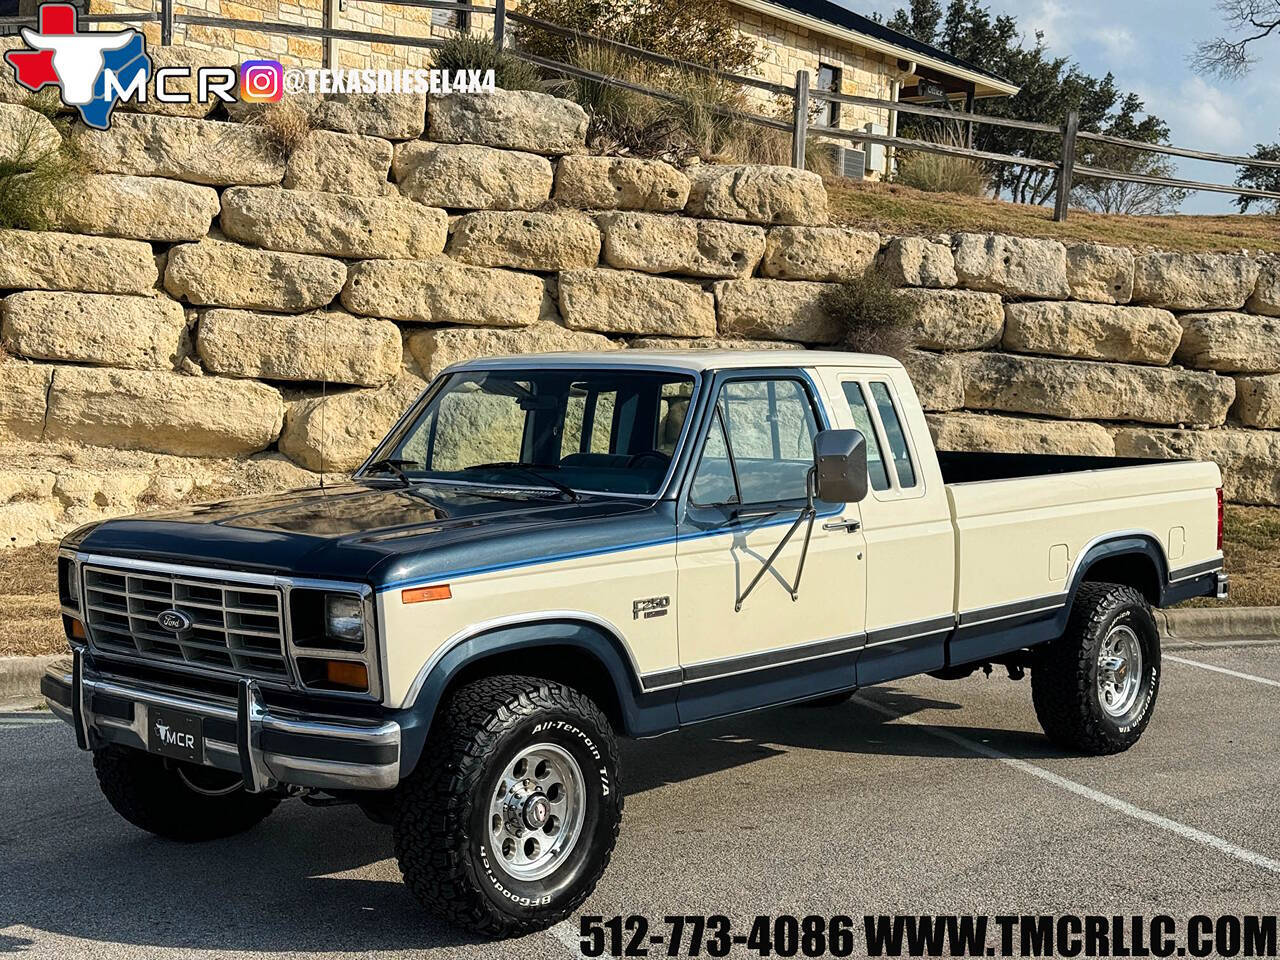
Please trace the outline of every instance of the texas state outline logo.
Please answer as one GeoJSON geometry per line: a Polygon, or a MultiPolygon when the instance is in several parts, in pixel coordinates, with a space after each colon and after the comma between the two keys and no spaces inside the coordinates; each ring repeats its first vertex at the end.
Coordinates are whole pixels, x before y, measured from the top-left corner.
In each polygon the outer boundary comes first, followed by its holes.
{"type": "Polygon", "coordinates": [[[10,50],[3,57],[13,69],[18,84],[34,92],[50,85],[56,86],[65,105],[75,108],[86,125],[98,129],[108,129],[113,108],[126,92],[137,83],[144,89],[152,73],[152,62],[146,51],[146,39],[139,30],[132,28],[115,31],[78,31],[78,11],[70,3],[48,2],[41,5],[38,12],[39,29],[22,28],[21,35],[29,50],[10,50]]]}

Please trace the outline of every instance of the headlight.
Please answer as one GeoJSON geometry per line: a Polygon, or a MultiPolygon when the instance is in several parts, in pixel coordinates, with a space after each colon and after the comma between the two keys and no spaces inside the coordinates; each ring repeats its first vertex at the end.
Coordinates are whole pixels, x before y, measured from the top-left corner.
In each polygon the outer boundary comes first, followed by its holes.
{"type": "Polygon", "coordinates": [[[79,585],[73,557],[66,555],[60,555],[57,560],[58,585],[61,602],[65,606],[78,609],[80,605],[79,585]]]}
{"type": "Polygon", "coordinates": [[[325,593],[325,632],[330,638],[350,642],[362,642],[364,638],[364,624],[362,598],[347,594],[325,593]]]}
{"type": "Polygon", "coordinates": [[[301,686],[310,691],[378,696],[377,649],[371,604],[368,595],[340,589],[326,590],[316,587],[294,587],[289,591],[290,649],[301,686]]]}

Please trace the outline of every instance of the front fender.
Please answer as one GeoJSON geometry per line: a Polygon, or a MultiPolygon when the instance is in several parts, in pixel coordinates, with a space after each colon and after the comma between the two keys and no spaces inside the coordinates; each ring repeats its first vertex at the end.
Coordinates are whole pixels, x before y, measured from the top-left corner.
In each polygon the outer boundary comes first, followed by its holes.
{"type": "Polygon", "coordinates": [[[400,723],[402,731],[401,775],[405,776],[416,767],[438,711],[450,688],[460,676],[478,671],[490,674],[519,673],[528,653],[541,647],[567,649],[590,659],[607,675],[622,723],[621,734],[638,737],[654,736],[677,728],[675,688],[645,691],[644,683],[619,637],[601,624],[569,618],[556,618],[483,629],[455,641],[426,671],[412,701],[391,716],[400,723]]]}

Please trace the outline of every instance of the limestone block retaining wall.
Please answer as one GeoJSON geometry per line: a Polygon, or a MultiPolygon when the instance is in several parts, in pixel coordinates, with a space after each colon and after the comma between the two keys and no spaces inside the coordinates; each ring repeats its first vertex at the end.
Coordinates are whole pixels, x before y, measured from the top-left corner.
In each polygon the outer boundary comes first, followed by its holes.
{"type": "Polygon", "coordinates": [[[92,170],[47,233],[0,230],[0,463],[50,482],[0,485],[0,546],[51,538],[83,519],[210,492],[208,486],[165,482],[187,461],[194,476],[267,460],[282,485],[354,468],[431,377],[456,360],[493,353],[739,345],[757,348],[839,345],[845,331],[821,306],[831,285],[875,269],[906,290],[914,311],[909,367],[942,448],[1215,458],[1232,501],[1280,505],[1280,262],[1241,255],[1178,255],[996,236],[888,237],[828,223],[824,185],[814,174],[784,168],[704,165],[678,169],[657,161],[587,155],[585,113],[546,94],[498,92],[474,97],[339,97],[315,103],[312,134],[286,157],[253,126],[227,119],[122,113],[107,132],[80,131],[92,170]],[[93,457],[145,476],[124,492],[74,480],[93,457]]]}

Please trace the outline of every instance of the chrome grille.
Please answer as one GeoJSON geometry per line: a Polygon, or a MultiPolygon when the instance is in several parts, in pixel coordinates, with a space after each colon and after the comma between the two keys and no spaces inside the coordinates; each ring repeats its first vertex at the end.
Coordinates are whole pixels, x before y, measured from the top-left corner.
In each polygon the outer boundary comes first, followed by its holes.
{"type": "Polygon", "coordinates": [[[83,569],[83,602],[90,643],[96,650],[266,679],[289,680],[290,673],[286,656],[282,596],[280,589],[207,578],[86,564],[83,569]],[[176,633],[161,627],[158,617],[171,609],[190,617],[193,625],[176,633]]]}

